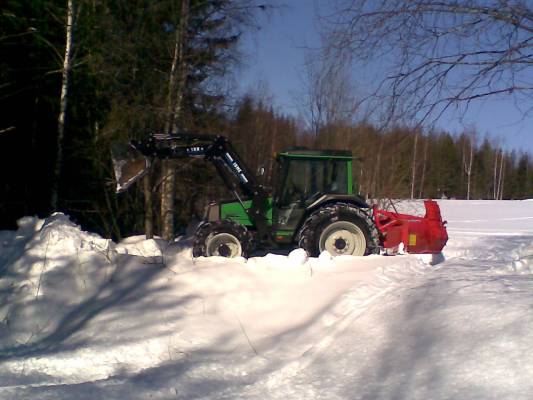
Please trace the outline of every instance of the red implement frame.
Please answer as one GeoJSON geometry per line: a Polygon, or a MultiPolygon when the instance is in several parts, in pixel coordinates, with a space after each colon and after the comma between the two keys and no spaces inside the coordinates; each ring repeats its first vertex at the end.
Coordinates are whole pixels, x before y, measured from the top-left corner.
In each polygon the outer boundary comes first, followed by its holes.
{"type": "Polygon", "coordinates": [[[424,200],[426,212],[425,217],[421,217],[397,213],[378,209],[375,204],[373,208],[373,213],[376,225],[382,236],[382,244],[385,249],[394,248],[403,243],[407,252],[414,254],[436,254],[441,252],[448,239],[447,231],[445,227],[446,221],[442,221],[440,209],[436,201],[430,200],[424,200]]]}

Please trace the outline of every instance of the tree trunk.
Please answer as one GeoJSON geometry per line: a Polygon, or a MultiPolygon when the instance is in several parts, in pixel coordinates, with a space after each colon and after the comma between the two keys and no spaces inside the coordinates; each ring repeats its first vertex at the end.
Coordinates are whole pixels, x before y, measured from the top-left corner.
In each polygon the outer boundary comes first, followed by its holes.
{"type": "MultiPolygon", "coordinates": [[[[167,119],[165,125],[165,132],[178,133],[178,121],[182,114],[182,102],[187,74],[187,68],[184,57],[184,49],[186,41],[188,21],[189,19],[189,0],[182,0],[179,23],[176,30],[174,52],[172,64],[169,79],[167,103],[167,119]]],[[[176,173],[173,162],[169,160],[163,160],[161,171],[162,175],[161,198],[161,207],[162,237],[166,240],[172,240],[174,237],[174,220],[175,206],[174,199],[175,191],[176,173]]]]}
{"type": "Polygon", "coordinates": [[[153,220],[154,222],[153,207],[152,182],[151,181],[151,170],[144,177],[143,182],[144,204],[145,213],[144,222],[144,227],[145,231],[146,239],[152,239],[154,235],[154,227],[153,220]]]}
{"type": "Polygon", "coordinates": [[[499,151],[496,151],[495,154],[494,166],[493,171],[493,199],[498,199],[499,194],[498,179],[498,169],[499,155],[499,151]]]}
{"type": "Polygon", "coordinates": [[[73,0],[67,0],[67,7],[66,41],[62,73],[62,84],[60,100],[60,109],[58,119],[56,157],[52,183],[51,196],[51,206],[54,211],[58,209],[59,190],[59,186],[63,160],[63,146],[67,106],[69,83],[69,79],[72,62],[73,32],[75,23],[74,16],[74,9],[73,0]]]}
{"type": "Polygon", "coordinates": [[[424,143],[423,160],[422,174],[421,177],[419,193],[419,198],[422,198],[424,193],[424,189],[426,170],[427,158],[428,144],[430,139],[427,137],[424,143]]]}
{"type": "Polygon", "coordinates": [[[467,200],[470,200],[471,182],[472,169],[473,159],[473,147],[474,145],[471,141],[470,146],[470,155],[468,168],[467,177],[467,200]]]}
{"type": "Polygon", "coordinates": [[[270,151],[270,157],[267,158],[269,165],[268,173],[267,174],[264,182],[266,182],[270,185],[272,185],[273,179],[272,180],[273,174],[274,164],[275,162],[273,156],[275,153],[276,149],[276,145],[278,133],[278,123],[275,119],[273,125],[272,129],[272,133],[270,151]]]}
{"type": "Polygon", "coordinates": [[[161,169],[163,176],[161,191],[161,205],[162,237],[166,240],[173,240],[174,236],[174,217],[175,209],[174,205],[175,187],[176,176],[174,163],[173,160],[164,159],[161,164],[161,169]]]}
{"type": "Polygon", "coordinates": [[[379,197],[378,196],[378,181],[380,177],[381,159],[382,150],[383,150],[384,139],[382,135],[380,135],[380,142],[377,155],[375,167],[373,177],[372,187],[373,189],[371,195],[375,198],[379,197]]]}
{"type": "Polygon", "coordinates": [[[460,181],[460,188],[462,194],[462,190],[464,190],[464,177],[466,174],[466,161],[467,143],[467,139],[463,137],[462,144],[462,159],[461,168],[462,170],[460,176],[461,176],[460,181]]]}
{"type": "Polygon", "coordinates": [[[503,156],[502,159],[502,174],[501,172],[502,180],[502,184],[500,188],[500,200],[503,200],[503,185],[505,178],[505,163],[503,161],[503,156]]]}
{"type": "Polygon", "coordinates": [[[413,147],[412,167],[411,186],[411,190],[410,195],[411,199],[414,199],[415,184],[416,174],[416,162],[417,148],[419,132],[420,131],[416,130],[415,135],[413,147]]]}
{"type": "Polygon", "coordinates": [[[471,181],[473,162],[474,153],[475,137],[475,133],[472,133],[468,139],[468,141],[470,145],[470,150],[469,154],[468,165],[464,161],[464,170],[467,177],[467,190],[466,199],[470,201],[471,185],[471,181]]]}
{"type": "Polygon", "coordinates": [[[503,151],[502,151],[499,170],[498,183],[497,194],[496,199],[501,200],[503,197],[503,176],[504,158],[503,151]]]}

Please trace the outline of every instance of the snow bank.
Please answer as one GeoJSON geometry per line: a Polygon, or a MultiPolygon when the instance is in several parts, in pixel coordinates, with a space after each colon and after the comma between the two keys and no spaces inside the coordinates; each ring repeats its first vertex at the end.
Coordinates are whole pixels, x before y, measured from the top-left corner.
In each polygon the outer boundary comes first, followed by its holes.
{"type": "Polygon", "coordinates": [[[143,235],[139,235],[126,238],[116,245],[115,250],[120,254],[132,255],[144,257],[162,258],[162,252],[160,246],[156,240],[152,239],[148,239],[143,235]]]}
{"type": "Polygon", "coordinates": [[[522,243],[519,247],[509,252],[505,258],[505,263],[500,266],[494,266],[490,269],[495,273],[501,275],[517,274],[522,275],[526,275],[533,274],[533,243],[522,243]]]}
{"type": "Polygon", "coordinates": [[[27,345],[40,342],[59,329],[62,320],[73,307],[92,295],[108,278],[112,271],[113,243],[94,234],[82,231],[63,214],[57,212],[45,220],[26,217],[18,221],[19,228],[11,239],[4,242],[0,267],[1,274],[0,289],[2,300],[0,307],[0,350],[13,349],[20,345],[27,345]]]}
{"type": "Polygon", "coordinates": [[[21,367],[37,383],[78,383],[103,379],[125,373],[132,374],[157,365],[166,360],[207,349],[229,355],[236,351],[241,354],[271,356],[279,360],[290,360],[306,353],[309,361],[327,345],[342,325],[336,324],[357,309],[363,310],[367,304],[414,274],[419,274],[429,267],[412,256],[390,257],[333,257],[325,251],[317,258],[308,258],[306,252],[298,248],[286,256],[271,254],[261,257],[229,259],[218,257],[192,259],[190,244],[185,238],[165,247],[157,240],[146,240],[140,236],[128,238],[117,244],[82,230],[61,213],[44,220],[29,218],[21,220],[17,232],[2,233],[3,252],[1,268],[0,291],[5,299],[0,307],[0,360],[7,359],[0,367],[0,376],[18,375],[21,367]]]}
{"type": "MultiPolygon", "coordinates": [[[[309,258],[298,249],[285,256],[271,254],[247,259],[191,258],[190,242],[182,238],[169,246],[137,236],[116,244],[83,231],[60,213],[44,221],[31,218],[22,219],[17,232],[0,232],[0,292],[1,296],[0,395],[2,399],[80,398],[133,399],[157,398],[248,399],[343,399],[347,398],[448,399],[529,399],[532,392],[533,358],[528,350],[533,338],[531,307],[533,252],[533,228],[529,227],[533,214],[532,202],[468,202],[448,200],[439,202],[444,219],[449,220],[450,243],[444,248],[445,261],[433,267],[426,258],[411,255],[332,258],[326,251],[317,258],[309,258]]],[[[420,202],[410,202],[408,213],[424,205],[420,202]]]]}

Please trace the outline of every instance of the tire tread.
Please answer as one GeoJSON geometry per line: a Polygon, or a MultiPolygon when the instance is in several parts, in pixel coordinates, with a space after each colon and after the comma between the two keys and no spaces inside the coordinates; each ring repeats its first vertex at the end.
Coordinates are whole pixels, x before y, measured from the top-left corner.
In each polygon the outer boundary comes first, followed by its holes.
{"type": "Polygon", "coordinates": [[[379,253],[379,233],[370,213],[349,203],[337,202],[337,203],[326,205],[312,212],[303,224],[297,235],[298,241],[298,246],[306,250],[309,255],[315,257],[319,255],[318,238],[320,235],[321,226],[344,219],[352,220],[357,219],[361,221],[366,228],[367,238],[367,247],[364,255],[379,253]]]}

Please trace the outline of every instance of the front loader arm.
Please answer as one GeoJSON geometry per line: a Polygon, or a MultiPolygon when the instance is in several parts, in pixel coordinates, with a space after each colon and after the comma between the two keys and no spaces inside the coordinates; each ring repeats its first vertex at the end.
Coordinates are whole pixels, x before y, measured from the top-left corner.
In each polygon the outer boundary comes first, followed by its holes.
{"type": "Polygon", "coordinates": [[[202,158],[213,163],[222,177],[224,182],[232,192],[236,190],[236,186],[234,182],[239,185],[245,195],[252,197],[262,189],[254,176],[237,153],[227,138],[219,135],[197,134],[155,134],[144,140],[132,141],[131,145],[139,151],[144,156],[152,158],[167,159],[202,158]]]}
{"type": "Polygon", "coordinates": [[[246,211],[255,225],[262,238],[267,238],[269,234],[268,222],[264,211],[267,203],[267,194],[264,188],[260,185],[255,177],[235,150],[228,138],[219,135],[199,134],[154,134],[145,139],[131,141],[129,145],[132,153],[138,152],[137,156],[132,155],[125,161],[113,154],[113,159],[117,181],[117,192],[123,191],[147,172],[154,158],[167,159],[202,158],[213,163],[223,182],[242,205],[242,201],[238,194],[237,187],[248,197],[252,199],[252,206],[246,211]],[[139,171],[124,172],[130,167],[135,165],[139,167],[139,171]],[[141,157],[145,162],[140,161],[141,157]]]}

